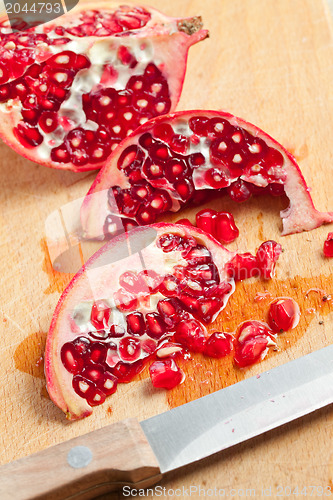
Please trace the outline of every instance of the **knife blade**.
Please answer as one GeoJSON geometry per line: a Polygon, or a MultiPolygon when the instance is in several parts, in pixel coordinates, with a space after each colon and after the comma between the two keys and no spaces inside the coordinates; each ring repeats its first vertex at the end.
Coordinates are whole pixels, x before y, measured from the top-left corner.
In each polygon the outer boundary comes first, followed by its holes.
{"type": "Polygon", "coordinates": [[[263,373],[141,422],[131,419],[119,422],[47,449],[43,451],[0,467],[0,496],[2,500],[12,499],[15,490],[15,500],[49,499],[74,499],[89,500],[100,494],[129,485],[136,488],[144,488],[158,482],[164,473],[197,461],[312,412],[333,402],[333,344],[263,373]]]}

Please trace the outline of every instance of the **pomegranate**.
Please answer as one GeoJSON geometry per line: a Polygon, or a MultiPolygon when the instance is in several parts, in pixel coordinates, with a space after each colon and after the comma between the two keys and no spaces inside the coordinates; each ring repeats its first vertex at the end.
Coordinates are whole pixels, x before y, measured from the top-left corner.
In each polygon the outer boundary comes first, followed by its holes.
{"type": "Polygon", "coordinates": [[[196,226],[204,230],[216,238],[219,242],[224,243],[229,243],[235,240],[239,235],[239,231],[235,223],[234,218],[232,214],[228,212],[218,212],[214,210],[210,209],[204,209],[196,214],[196,226]]]}
{"type": "Polygon", "coordinates": [[[261,276],[265,279],[269,279],[273,277],[276,263],[282,251],[282,248],[280,244],[272,240],[269,240],[261,244],[256,253],[256,257],[261,276]]]}
{"type": "MultiPolygon", "coordinates": [[[[200,17],[185,19],[170,18],[151,8],[121,5],[112,7],[106,2],[83,4],[53,21],[18,32],[12,32],[7,17],[1,16],[0,21],[0,134],[4,141],[24,157],[49,167],[81,171],[100,168],[117,144],[140,125],[151,118],[174,110],[180,95],[185,72],[187,54],[190,46],[208,36],[207,30],[203,30],[200,17]]],[[[132,160],[128,157],[129,166],[134,162],[140,163],[140,157],[135,159],[132,153],[132,160]]],[[[175,141],[175,147],[181,148],[181,141],[175,141]]],[[[118,173],[114,178],[114,182],[121,178],[118,173]]]]}
{"type": "Polygon", "coordinates": [[[227,333],[219,332],[214,332],[206,341],[204,346],[203,353],[207,356],[217,358],[221,358],[227,355],[232,351],[234,338],[231,334],[227,333]]]}
{"type": "Polygon", "coordinates": [[[274,332],[270,329],[268,325],[262,322],[254,320],[243,322],[237,329],[237,339],[235,347],[235,355],[234,359],[235,363],[238,367],[243,368],[253,364],[263,359],[267,354],[269,347],[277,345],[274,338],[274,332]]]}
{"type": "Polygon", "coordinates": [[[199,201],[197,195],[212,190],[228,195],[237,202],[246,201],[250,196],[265,193],[275,196],[286,195],[289,199],[289,207],[281,212],[284,235],[313,229],[324,223],[333,221],[333,213],[320,213],[315,209],[303,176],[293,157],[279,144],[260,129],[230,114],[217,111],[185,111],[155,118],[142,125],[122,142],[121,146],[114,151],[95,180],[82,206],[81,215],[83,229],[88,238],[104,238],[108,236],[109,226],[123,220],[131,219],[140,225],[153,224],[159,216],[169,211],[177,211],[186,204],[199,201]]]}
{"type": "Polygon", "coordinates": [[[274,332],[279,333],[290,330],[294,328],[298,325],[300,317],[300,309],[296,301],[290,298],[286,298],[282,297],[275,300],[270,304],[268,319],[269,324],[271,328],[274,332]]]}
{"type": "Polygon", "coordinates": [[[332,232],[328,234],[327,238],[324,243],[324,249],[323,247],[324,256],[328,258],[329,258],[333,257],[333,234],[332,232]]]}
{"type": "MultiPolygon", "coordinates": [[[[155,355],[158,362],[152,365],[151,372],[154,385],[160,387],[170,387],[180,382],[180,372],[173,360],[176,354],[189,351],[199,352],[212,350],[212,338],[208,341],[206,325],[213,321],[225,306],[234,289],[234,280],[226,273],[226,264],[236,255],[229,251],[200,229],[184,225],[159,223],[149,226],[139,227],[117,236],[105,245],[92,257],[72,280],[62,295],[55,311],[48,335],[45,356],[45,368],[48,390],[51,398],[67,415],[69,419],[76,419],[89,415],[95,405],[102,404],[106,396],[116,389],[117,382],[129,382],[155,355]]],[[[220,337],[215,341],[214,356],[228,349],[224,338],[220,337]]]]}

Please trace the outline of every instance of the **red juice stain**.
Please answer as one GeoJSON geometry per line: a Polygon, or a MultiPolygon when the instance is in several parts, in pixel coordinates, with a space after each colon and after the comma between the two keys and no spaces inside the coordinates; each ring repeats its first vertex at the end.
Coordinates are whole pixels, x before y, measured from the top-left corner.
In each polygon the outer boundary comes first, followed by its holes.
{"type": "Polygon", "coordinates": [[[43,332],[37,332],[29,335],[18,345],[14,353],[14,363],[16,368],[20,371],[28,374],[34,377],[44,379],[44,354],[47,334],[43,332]]]}

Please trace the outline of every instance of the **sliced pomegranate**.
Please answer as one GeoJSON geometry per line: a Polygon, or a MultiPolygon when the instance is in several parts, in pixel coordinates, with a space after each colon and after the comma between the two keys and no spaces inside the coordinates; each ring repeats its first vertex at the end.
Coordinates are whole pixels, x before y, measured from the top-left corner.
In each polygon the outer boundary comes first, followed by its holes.
{"type": "Polygon", "coordinates": [[[246,367],[255,363],[264,358],[270,346],[276,345],[272,330],[263,322],[253,320],[251,321],[247,321],[240,325],[237,331],[237,338],[235,348],[235,355],[234,360],[237,366],[241,368],[246,367]]]}
{"type": "MultiPolygon", "coordinates": [[[[7,17],[0,17],[0,100],[2,104],[0,127],[0,134],[4,141],[24,157],[50,167],[80,171],[100,168],[120,141],[150,118],[173,111],[179,99],[185,72],[187,54],[190,46],[208,37],[208,30],[203,30],[200,17],[185,19],[170,18],[151,8],[125,5],[109,6],[103,2],[81,4],[75,10],[47,23],[18,32],[12,32],[7,17]]],[[[132,181],[139,182],[142,178],[140,171],[144,157],[132,149],[124,158],[123,167],[132,181]]],[[[186,139],[172,137],[174,147],[180,152],[186,148],[186,139]]],[[[126,201],[129,216],[134,216],[137,206],[129,197],[126,201]]],[[[113,180],[121,182],[124,176],[119,173],[113,180]]]]}
{"type": "Polygon", "coordinates": [[[328,234],[327,238],[324,243],[324,247],[323,250],[325,257],[329,258],[333,257],[333,232],[332,232],[328,234]]]}
{"type": "Polygon", "coordinates": [[[164,360],[156,361],[152,363],[149,369],[151,379],[154,387],[159,388],[171,389],[178,385],[182,381],[183,377],[183,373],[173,359],[166,359],[164,360]]]}
{"type": "Polygon", "coordinates": [[[278,298],[270,304],[268,319],[269,324],[271,328],[274,332],[279,333],[290,330],[294,328],[298,325],[300,317],[300,309],[296,301],[290,298],[278,298]]]}
{"type": "MultiPolygon", "coordinates": [[[[133,219],[141,225],[152,224],[161,215],[169,211],[176,212],[185,205],[197,203],[199,194],[204,196],[212,190],[228,195],[235,201],[244,201],[252,195],[263,193],[279,196],[284,194],[289,198],[290,206],[281,212],[284,235],[313,229],[324,223],[333,221],[333,213],[320,213],[315,209],[303,176],[293,157],[279,144],[257,127],[227,113],[216,111],[184,111],[155,118],[147,122],[126,138],[118,149],[114,151],[93,184],[83,204],[81,215],[82,224],[87,236],[93,238],[106,236],[105,222],[111,214],[133,219]],[[141,191],[145,192],[139,208],[133,208],[132,199],[141,191]],[[180,134],[190,140],[182,140],[182,152],[173,144],[180,134]],[[114,189],[118,189],[118,197],[113,197],[114,189]]],[[[201,215],[200,227],[210,228],[211,218],[201,215]]]]}
{"type": "MultiPolygon", "coordinates": [[[[106,396],[111,393],[117,382],[130,382],[151,358],[154,352],[163,363],[154,372],[165,388],[180,382],[179,370],[168,359],[183,350],[202,352],[207,344],[206,324],[210,323],[225,306],[234,288],[233,279],[228,276],[225,268],[234,255],[203,231],[194,227],[175,224],[156,224],[151,226],[134,228],[130,233],[124,233],[111,240],[93,256],[73,279],[61,297],[53,317],[47,341],[45,356],[45,367],[48,391],[53,401],[72,419],[80,418],[92,413],[92,406],[103,402],[106,396]],[[114,260],[115,255],[119,256],[119,261],[114,260]],[[176,283],[176,296],[173,288],[176,283]]],[[[221,352],[222,347],[216,345],[215,352],[221,352]]]]}

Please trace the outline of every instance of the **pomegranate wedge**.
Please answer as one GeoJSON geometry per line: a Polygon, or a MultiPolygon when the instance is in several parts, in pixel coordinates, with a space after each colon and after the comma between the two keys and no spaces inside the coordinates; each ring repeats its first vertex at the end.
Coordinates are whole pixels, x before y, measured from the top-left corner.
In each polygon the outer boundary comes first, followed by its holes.
{"type": "Polygon", "coordinates": [[[144,124],[124,140],[108,159],[92,186],[82,206],[81,219],[86,236],[90,238],[102,238],[107,236],[122,217],[125,228],[131,218],[134,224],[144,225],[154,223],[158,216],[168,211],[177,211],[183,206],[197,200],[199,193],[211,189],[228,195],[237,202],[244,202],[253,194],[267,193],[276,196],[286,195],[289,199],[289,207],[281,212],[283,235],[314,229],[324,223],[333,221],[333,213],[321,213],[315,209],[303,176],[294,158],[277,142],[257,127],[228,113],[202,110],[180,112],[155,118],[144,124]]]}
{"type": "Polygon", "coordinates": [[[50,326],[45,353],[45,369],[48,390],[51,398],[66,414],[69,419],[78,419],[91,414],[93,406],[101,404],[107,396],[115,391],[118,382],[130,382],[159,348],[158,358],[171,359],[176,351],[202,352],[208,337],[206,326],[213,321],[226,304],[235,287],[233,278],[226,274],[226,264],[235,256],[202,230],[186,226],[161,223],[137,228],[114,238],[100,249],[86,264],[72,280],[60,298],[50,326]]]}
{"type": "Polygon", "coordinates": [[[0,16],[0,135],[6,143],[23,156],[31,160],[49,167],[82,171],[100,168],[116,145],[141,124],[153,117],[174,110],[179,98],[185,73],[187,54],[190,46],[207,37],[209,32],[203,29],[200,17],[185,19],[170,18],[149,7],[129,6],[113,6],[106,2],[83,3],[69,13],[45,24],[19,32],[12,32],[7,17],[0,16]]]}

